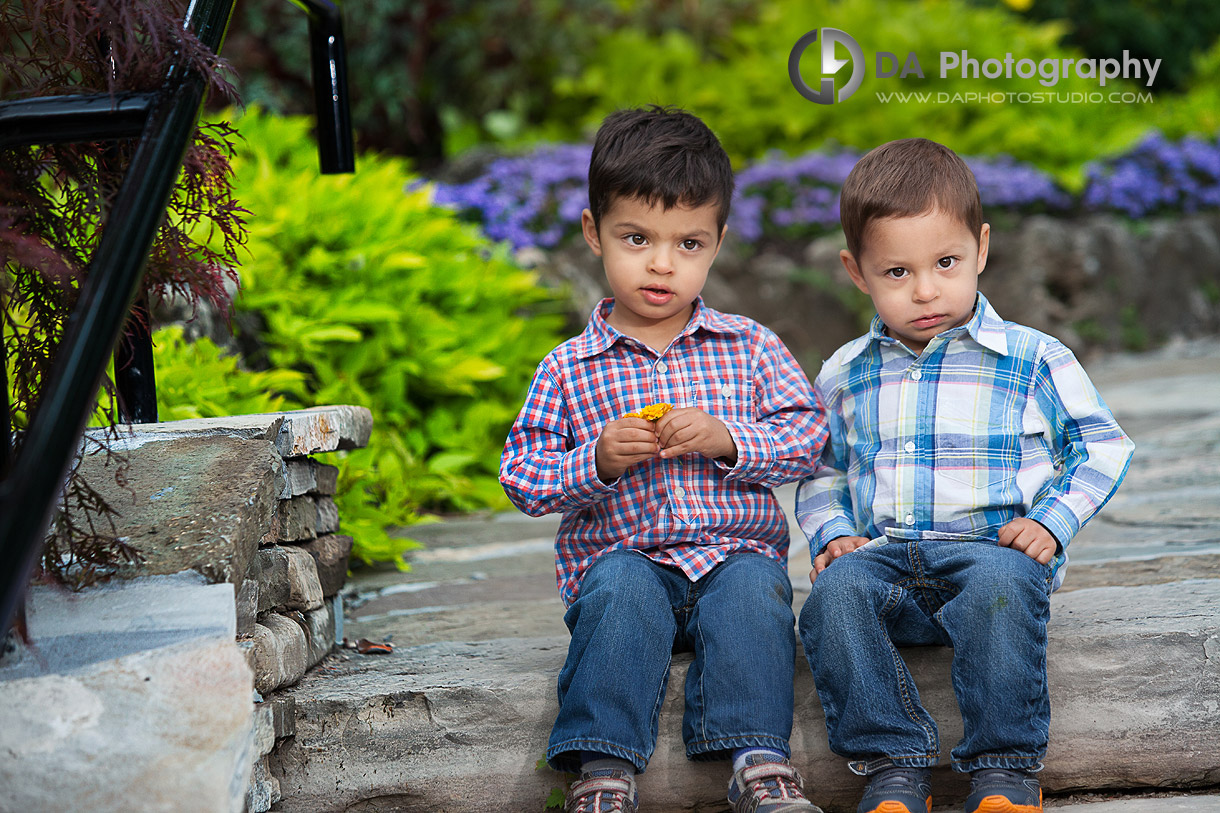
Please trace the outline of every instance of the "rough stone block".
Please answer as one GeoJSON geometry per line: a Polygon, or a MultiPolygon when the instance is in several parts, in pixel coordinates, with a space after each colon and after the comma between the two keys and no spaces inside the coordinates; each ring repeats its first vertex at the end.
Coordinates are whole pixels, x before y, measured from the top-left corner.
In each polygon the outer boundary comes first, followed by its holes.
{"type": "Polygon", "coordinates": [[[322,496],[316,499],[317,520],[316,525],[316,533],[319,535],[337,533],[340,529],[339,516],[337,506],[331,497],[322,496]]]}
{"type": "Polygon", "coordinates": [[[263,757],[254,763],[251,779],[246,795],[246,813],[266,813],[271,810],[273,805],[281,799],[279,782],[270,772],[267,758],[263,757]]]}
{"type": "Polygon", "coordinates": [[[317,536],[318,514],[317,502],[313,496],[301,496],[280,501],[279,508],[280,532],[280,540],[284,542],[294,542],[312,539],[317,536]]]}
{"type": "MultiPolygon", "coordinates": [[[[533,767],[543,753],[556,710],[554,680],[566,655],[566,637],[431,644],[397,651],[394,655],[337,660],[325,676],[309,675],[289,693],[297,699],[297,733],[271,756],[271,766],[284,792],[279,811],[311,811],[327,806],[342,809],[361,800],[391,800],[402,809],[476,811],[493,795],[505,809],[535,810],[563,777],[533,767]]],[[[1220,704],[1220,581],[1198,580],[1165,585],[1084,589],[1053,597],[1049,653],[1052,717],[1051,741],[1041,782],[1048,791],[1113,788],[1209,786],[1220,782],[1220,729],[1214,723],[1220,704]]],[[[690,657],[676,656],[661,717],[659,743],[639,786],[650,810],[720,809],[728,764],[687,762],[681,738],[682,687],[690,657]]],[[[813,800],[831,813],[853,811],[863,784],[827,746],[824,721],[807,665],[797,656],[794,762],[810,781],[813,800]]],[[[927,707],[940,724],[943,759],[963,732],[949,677],[951,649],[923,647],[903,651],[927,707]]],[[[933,776],[940,802],[961,803],[967,789],[963,780],[942,763],[933,776]]]]}
{"type": "Polygon", "coordinates": [[[117,458],[108,460],[105,454],[89,455],[82,459],[81,470],[87,481],[117,513],[115,523],[118,536],[123,537],[144,556],[144,563],[124,568],[120,575],[170,574],[193,568],[215,582],[240,582],[275,511],[278,497],[283,487],[283,463],[268,441],[218,436],[165,437],[161,442],[148,442],[141,429],[141,434],[122,436],[116,445],[127,459],[124,484],[115,483],[117,458]]]}
{"type": "Polygon", "coordinates": [[[285,499],[295,496],[300,496],[308,494],[330,496],[336,493],[337,487],[338,467],[320,463],[310,458],[294,458],[285,460],[286,472],[286,491],[281,497],[285,499]]]}
{"type": "Polygon", "coordinates": [[[307,660],[307,668],[311,668],[319,663],[335,646],[335,627],[334,604],[328,601],[320,608],[305,614],[305,621],[308,651],[307,660]]]}
{"type": "Polygon", "coordinates": [[[255,565],[248,571],[247,576],[241,583],[236,595],[236,634],[240,636],[247,636],[253,633],[253,629],[257,619],[259,595],[259,580],[258,576],[259,568],[255,565]]]}
{"type": "Polygon", "coordinates": [[[323,601],[322,589],[314,559],[308,552],[294,546],[275,546],[261,549],[256,553],[259,570],[258,611],[262,613],[271,610],[312,610],[321,606],[323,601]]]}
{"type": "Polygon", "coordinates": [[[307,648],[305,632],[299,623],[276,613],[269,613],[257,624],[253,639],[255,652],[254,687],[259,693],[264,694],[299,681],[306,671],[307,648]]]}
{"type": "Polygon", "coordinates": [[[265,699],[262,705],[270,708],[272,725],[276,740],[280,740],[295,735],[295,720],[296,710],[295,697],[274,695],[265,699]]]}
{"type": "Polygon", "coordinates": [[[270,753],[276,742],[272,709],[268,707],[263,703],[256,703],[254,707],[253,722],[251,735],[252,745],[252,752],[258,757],[263,757],[270,753]]]}
{"type": "Polygon", "coordinates": [[[201,810],[241,813],[250,774],[251,674],[231,638],[205,637],[100,661],[74,671],[6,681],[0,685],[4,698],[0,714],[0,811],[90,810],[201,810]]]}
{"type": "Polygon", "coordinates": [[[299,457],[323,452],[361,448],[367,445],[372,426],[372,413],[365,407],[335,405],[286,412],[199,419],[140,425],[134,427],[140,442],[191,436],[224,436],[270,440],[281,458],[299,457]]]}
{"type": "Polygon", "coordinates": [[[347,576],[348,564],[353,543],[352,538],[348,536],[329,534],[297,546],[301,550],[308,552],[314,559],[323,594],[327,598],[336,595],[342,588],[347,576]]]}

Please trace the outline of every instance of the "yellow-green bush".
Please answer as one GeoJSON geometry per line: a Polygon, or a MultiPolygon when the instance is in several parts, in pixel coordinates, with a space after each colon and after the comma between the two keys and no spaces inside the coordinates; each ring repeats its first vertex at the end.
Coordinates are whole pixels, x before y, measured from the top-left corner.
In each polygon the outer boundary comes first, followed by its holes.
{"type": "MultiPolygon", "coordinates": [[[[340,456],[340,514],[345,530],[356,538],[355,555],[366,560],[399,560],[405,543],[384,533],[385,526],[410,524],[425,510],[463,510],[507,504],[496,477],[500,449],[536,364],[559,340],[561,304],[511,261],[507,247],[494,245],[448,211],[431,205],[428,190],[406,191],[413,178],[402,160],[362,155],[353,175],[320,176],[307,118],[276,118],[252,109],[235,123],[243,138],[234,161],[235,196],[250,213],[248,255],[241,268],[242,291],[234,303],[237,311],[257,311],[266,327],[256,337],[272,370],[293,376],[266,386],[284,393],[284,407],[353,403],[371,408],[375,423],[369,447],[340,456]]],[[[191,407],[195,394],[190,387],[172,387],[160,407],[168,415],[191,407]]],[[[158,378],[166,382],[165,357],[158,356],[158,378]]],[[[250,402],[236,397],[228,405],[241,412],[250,402]]]]}

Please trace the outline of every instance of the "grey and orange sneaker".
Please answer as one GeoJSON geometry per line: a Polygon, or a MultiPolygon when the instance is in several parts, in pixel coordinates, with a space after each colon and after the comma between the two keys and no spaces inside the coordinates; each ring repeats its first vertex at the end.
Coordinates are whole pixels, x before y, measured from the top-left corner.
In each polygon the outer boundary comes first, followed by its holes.
{"type": "Polygon", "coordinates": [[[857,813],[931,813],[931,793],[930,770],[926,768],[911,768],[891,766],[869,776],[865,791],[857,809],[857,813]]]}
{"type": "Polygon", "coordinates": [[[786,759],[771,762],[759,755],[748,755],[745,767],[733,774],[728,791],[728,800],[734,813],[823,813],[822,809],[807,800],[803,794],[803,781],[796,770],[786,759]]]}
{"type": "Polygon", "coordinates": [[[611,769],[583,772],[578,781],[570,786],[565,802],[564,813],[638,813],[638,796],[634,776],[623,771],[611,769]]]}
{"type": "Polygon", "coordinates": [[[1040,784],[1036,776],[1026,771],[995,768],[975,770],[971,774],[971,791],[967,798],[965,809],[969,813],[1039,813],[1043,810],[1040,784]]]}

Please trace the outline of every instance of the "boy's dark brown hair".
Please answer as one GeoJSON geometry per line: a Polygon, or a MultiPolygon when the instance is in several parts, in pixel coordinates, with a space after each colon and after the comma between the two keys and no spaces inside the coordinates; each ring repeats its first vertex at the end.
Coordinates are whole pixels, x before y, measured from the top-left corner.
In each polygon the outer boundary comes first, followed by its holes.
{"type": "Polygon", "coordinates": [[[978,238],[983,222],[982,209],[976,180],[971,170],[959,156],[947,147],[924,138],[911,138],[889,142],[875,148],[862,157],[852,169],[842,187],[840,202],[840,218],[849,251],[859,260],[867,227],[872,221],[892,217],[919,216],[937,209],[956,218],[978,238]]]}
{"type": "Polygon", "coordinates": [[[652,206],[659,202],[666,209],[679,205],[695,207],[714,202],[717,206],[718,233],[722,231],[728,217],[734,186],[734,178],[730,160],[716,137],[703,121],[687,111],[654,105],[646,108],[621,110],[611,114],[603,122],[596,136],[589,169],[589,202],[594,224],[599,227],[601,217],[617,198],[637,198],[652,206]]]}

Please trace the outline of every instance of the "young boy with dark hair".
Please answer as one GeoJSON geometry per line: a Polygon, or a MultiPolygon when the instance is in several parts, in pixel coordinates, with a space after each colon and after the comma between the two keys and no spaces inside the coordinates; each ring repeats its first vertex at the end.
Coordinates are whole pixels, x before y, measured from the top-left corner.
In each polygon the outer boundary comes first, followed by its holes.
{"type": "Polygon", "coordinates": [[[800,778],[787,759],[793,714],[794,622],[786,563],[789,529],[771,488],[812,473],[826,436],[825,417],[802,370],[775,334],[745,317],[717,312],[699,296],[724,236],[734,181],[729,159],[713,134],[699,119],[680,110],[653,108],[609,115],[596,137],[589,174],[590,207],[582,215],[583,237],[602,262],[613,297],[599,302],[583,334],[562,344],[541,362],[506,443],[499,476],[510,499],[527,514],[564,513],[556,541],[558,582],[572,639],[558,682],[559,710],[545,757],[554,769],[580,772],[564,807],[570,813],[637,810],[636,773],[643,772],[655,745],[672,652],[685,647],[695,652],[687,677],[683,733],[688,759],[735,758],[727,797],[737,813],[814,813],[819,810],[802,796],[800,778]]]}
{"type": "Polygon", "coordinates": [[[850,173],[841,192],[841,218],[848,246],[840,257],[853,282],[872,299],[878,314],[869,333],[841,347],[824,365],[814,386],[830,417],[830,438],[817,471],[798,488],[797,516],[813,553],[812,591],[801,612],[799,630],[826,718],[830,747],[868,780],[858,813],[926,813],[932,808],[929,769],[939,758],[938,734],[896,646],[940,644],[953,646],[952,681],[964,723],[964,738],[952,751],[953,769],[972,773],[966,813],[1026,813],[1043,809],[1038,779],[1050,729],[1045,639],[1050,595],[1062,580],[1070,540],[1113,494],[1125,474],[1133,448],[1070,351],[1049,335],[1001,319],[976,287],[988,255],[989,235],[972,172],[952,150],[922,138],[885,143],[864,156],[850,173]]]}

